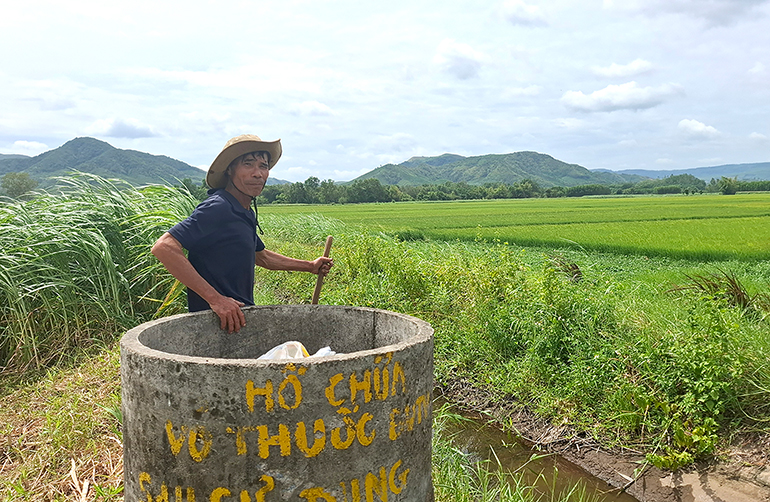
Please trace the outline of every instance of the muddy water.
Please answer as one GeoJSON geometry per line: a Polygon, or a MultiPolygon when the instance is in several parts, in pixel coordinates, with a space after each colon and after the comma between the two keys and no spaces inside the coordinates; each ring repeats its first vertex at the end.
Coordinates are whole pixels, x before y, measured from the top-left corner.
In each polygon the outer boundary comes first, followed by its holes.
{"type": "MultiPolygon", "coordinates": [[[[588,499],[609,502],[638,502],[635,498],[612,487],[602,480],[591,475],[579,467],[555,455],[550,455],[531,460],[533,454],[541,454],[525,446],[511,433],[505,432],[494,426],[488,424],[481,416],[463,413],[466,419],[448,426],[446,431],[453,437],[452,442],[458,449],[479,459],[490,460],[490,466],[497,465],[498,459],[502,470],[521,472],[528,485],[535,485],[544,493],[551,492],[550,487],[555,485],[557,493],[568,489],[579,482],[585,486],[588,499]]],[[[440,401],[433,404],[441,406],[440,401]]]]}

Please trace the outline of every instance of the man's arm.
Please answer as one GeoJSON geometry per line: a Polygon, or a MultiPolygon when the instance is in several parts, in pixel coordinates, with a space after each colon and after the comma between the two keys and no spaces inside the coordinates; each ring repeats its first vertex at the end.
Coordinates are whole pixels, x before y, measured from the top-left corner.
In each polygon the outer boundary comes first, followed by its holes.
{"type": "Polygon", "coordinates": [[[151,251],[172,275],[184,285],[196,293],[207,302],[215,313],[219,316],[221,328],[231,333],[238,330],[245,325],[245,317],[240,308],[245,305],[232,298],[221,295],[197,272],[185,255],[182,246],[179,241],[166,231],[154,244],[151,251]]]}
{"type": "Polygon", "coordinates": [[[333,259],[323,256],[311,261],[291,258],[269,250],[265,249],[256,253],[256,265],[271,270],[298,271],[303,271],[326,276],[333,265],[333,259]]]}

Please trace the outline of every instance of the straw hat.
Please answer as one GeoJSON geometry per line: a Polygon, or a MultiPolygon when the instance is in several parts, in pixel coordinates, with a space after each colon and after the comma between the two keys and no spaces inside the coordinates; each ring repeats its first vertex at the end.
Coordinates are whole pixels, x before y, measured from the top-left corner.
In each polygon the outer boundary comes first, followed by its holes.
{"type": "Polygon", "coordinates": [[[225,172],[230,163],[238,157],[247,153],[258,151],[267,151],[270,156],[268,167],[270,170],[275,165],[281,156],[282,150],[280,139],[270,142],[263,141],[256,135],[245,134],[233,138],[229,140],[209,168],[206,178],[206,182],[212,188],[224,188],[227,183],[225,172]]]}

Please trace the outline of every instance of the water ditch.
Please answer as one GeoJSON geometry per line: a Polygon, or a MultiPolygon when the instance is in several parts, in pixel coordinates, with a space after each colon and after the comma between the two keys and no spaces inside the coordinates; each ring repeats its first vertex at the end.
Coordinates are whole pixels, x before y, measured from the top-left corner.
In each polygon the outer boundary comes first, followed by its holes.
{"type": "Polygon", "coordinates": [[[452,413],[459,415],[463,419],[448,421],[444,432],[451,440],[454,446],[475,461],[488,461],[487,467],[501,469],[505,472],[521,472],[527,485],[535,486],[537,491],[546,495],[555,489],[556,493],[567,490],[579,483],[585,486],[586,499],[607,502],[638,502],[636,498],[611,486],[603,480],[593,476],[578,466],[554,454],[543,454],[525,445],[514,433],[504,431],[476,412],[458,411],[441,398],[433,402],[436,409],[444,405],[448,406],[452,413]]]}

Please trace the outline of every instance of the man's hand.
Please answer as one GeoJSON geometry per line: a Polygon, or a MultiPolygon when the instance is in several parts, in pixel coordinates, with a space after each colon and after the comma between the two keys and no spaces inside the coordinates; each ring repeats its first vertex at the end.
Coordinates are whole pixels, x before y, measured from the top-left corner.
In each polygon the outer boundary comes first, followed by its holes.
{"type": "Polygon", "coordinates": [[[333,261],[331,258],[322,256],[316,259],[311,262],[312,266],[312,273],[317,274],[321,274],[322,276],[326,276],[329,273],[330,269],[333,265],[333,261]]]}
{"type": "Polygon", "coordinates": [[[238,332],[245,324],[245,316],[241,308],[245,304],[232,298],[220,295],[215,301],[209,303],[212,310],[219,316],[221,329],[225,330],[229,333],[238,332]]]}

